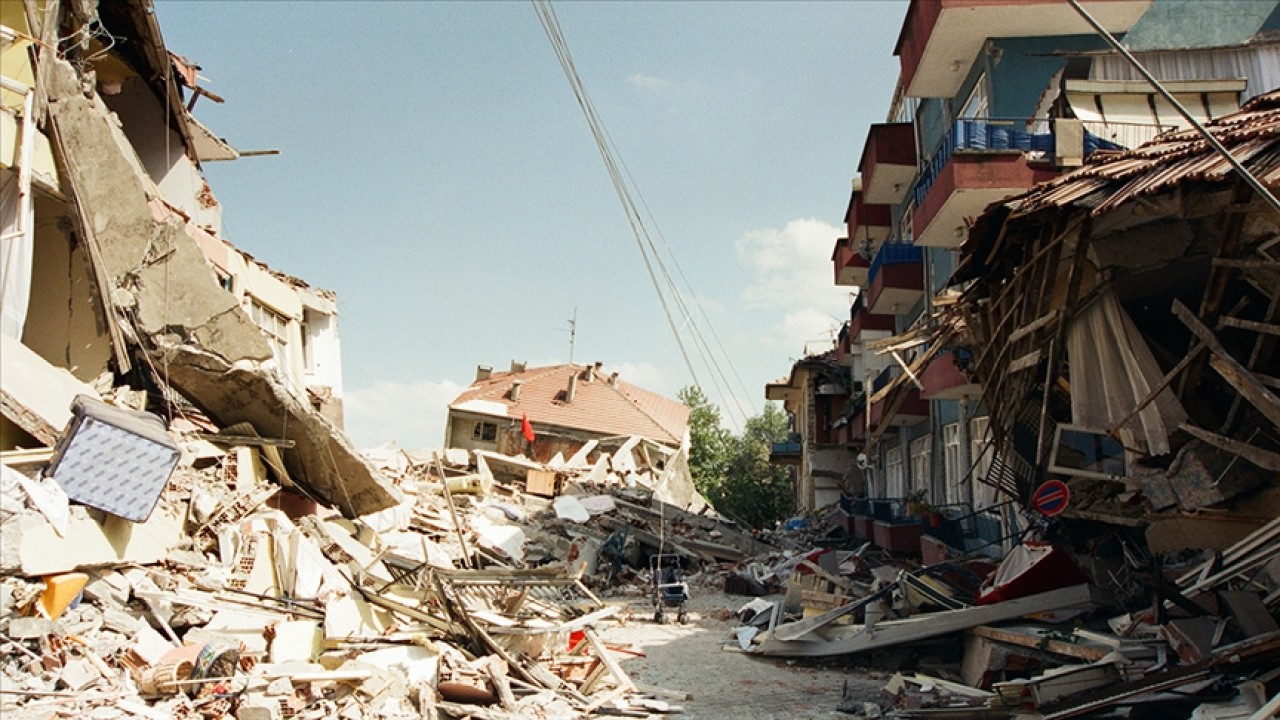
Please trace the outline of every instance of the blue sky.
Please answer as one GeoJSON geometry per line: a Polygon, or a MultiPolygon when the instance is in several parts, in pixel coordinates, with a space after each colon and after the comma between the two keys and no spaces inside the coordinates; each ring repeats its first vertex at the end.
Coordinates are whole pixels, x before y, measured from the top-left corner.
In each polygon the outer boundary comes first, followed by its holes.
{"type": "MultiPolygon", "coordinates": [[[[348,434],[362,447],[389,442],[412,449],[440,446],[448,402],[471,382],[478,363],[504,370],[513,359],[537,366],[569,361],[569,319],[577,312],[576,363],[600,361],[629,381],[670,396],[691,381],[591,135],[532,6],[524,2],[215,2],[160,0],[156,10],[169,49],[202,65],[203,85],[227,99],[222,106],[201,98],[194,114],[240,150],[279,148],[281,155],[205,164],[206,174],[224,208],[224,233],[234,244],[274,267],[339,293],[348,434]]],[[[660,234],[682,269],[734,367],[740,401],[751,415],[764,406],[764,384],[785,374],[806,349],[819,350],[848,311],[848,289],[833,286],[830,258],[869,123],[883,122],[899,69],[891,51],[907,7],[904,2],[556,3],[555,8],[580,75],[660,234]]],[[[735,413],[696,365],[705,389],[730,421],[735,413]]]]}

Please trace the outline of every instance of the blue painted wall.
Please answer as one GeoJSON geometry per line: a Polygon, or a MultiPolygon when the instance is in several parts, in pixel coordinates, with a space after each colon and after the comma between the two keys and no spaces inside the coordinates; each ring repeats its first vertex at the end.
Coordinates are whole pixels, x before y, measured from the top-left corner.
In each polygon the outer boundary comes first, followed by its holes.
{"type": "Polygon", "coordinates": [[[1105,41],[1098,37],[1082,35],[1044,38],[1007,38],[994,41],[992,54],[982,56],[987,64],[990,81],[990,116],[994,118],[1026,119],[1031,117],[1050,80],[1066,63],[1066,58],[1059,53],[1074,53],[1106,49],[1105,41]]]}
{"type": "Polygon", "coordinates": [[[1156,0],[1125,37],[1124,41],[1129,50],[1136,51],[1221,47],[1241,44],[1261,32],[1280,29],[1280,0],[1156,0]]]}

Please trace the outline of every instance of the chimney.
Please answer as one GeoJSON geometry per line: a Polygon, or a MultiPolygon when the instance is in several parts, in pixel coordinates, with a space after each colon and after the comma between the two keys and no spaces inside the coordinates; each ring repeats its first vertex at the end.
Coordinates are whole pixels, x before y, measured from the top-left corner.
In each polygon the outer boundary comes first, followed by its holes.
{"type": "Polygon", "coordinates": [[[576,394],[577,379],[578,379],[576,371],[569,376],[569,380],[565,395],[565,403],[572,403],[576,394]]]}
{"type": "Polygon", "coordinates": [[[619,372],[613,372],[610,376],[608,381],[610,386],[614,388],[618,388],[619,378],[619,372]]]}
{"type": "Polygon", "coordinates": [[[518,401],[522,383],[519,379],[512,382],[509,395],[512,402],[518,401]]]}
{"type": "Polygon", "coordinates": [[[486,380],[490,378],[492,374],[492,369],[490,366],[478,365],[476,371],[475,382],[478,382],[486,380]]]}
{"type": "Polygon", "coordinates": [[[594,380],[598,376],[602,376],[602,370],[603,362],[597,361],[589,370],[588,376],[589,380],[594,380]]]}
{"type": "Polygon", "coordinates": [[[526,362],[518,362],[512,359],[510,367],[510,371],[512,374],[523,373],[526,369],[526,362]]]}

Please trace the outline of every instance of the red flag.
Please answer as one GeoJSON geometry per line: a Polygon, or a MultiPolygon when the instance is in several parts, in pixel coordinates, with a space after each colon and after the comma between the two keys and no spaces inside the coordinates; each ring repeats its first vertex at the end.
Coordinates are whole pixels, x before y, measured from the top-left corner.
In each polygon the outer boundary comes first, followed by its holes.
{"type": "Polygon", "coordinates": [[[522,415],[522,432],[524,437],[529,443],[533,443],[535,441],[536,437],[533,427],[526,415],[522,415]]]}

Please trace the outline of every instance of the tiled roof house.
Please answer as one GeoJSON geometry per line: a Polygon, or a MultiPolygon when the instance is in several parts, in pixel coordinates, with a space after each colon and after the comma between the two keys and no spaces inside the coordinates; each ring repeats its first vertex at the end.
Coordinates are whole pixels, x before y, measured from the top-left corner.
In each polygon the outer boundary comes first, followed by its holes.
{"type": "Polygon", "coordinates": [[[509,454],[532,453],[537,459],[547,459],[559,451],[567,456],[590,439],[641,437],[676,450],[686,441],[689,409],[683,404],[621,380],[617,373],[606,373],[599,362],[593,365],[566,364],[526,369],[517,362],[509,372],[493,372],[481,366],[472,385],[450,404],[446,438],[449,447],[492,450],[509,454]],[[527,418],[537,438],[530,449],[522,434],[522,419],[527,418]]]}

